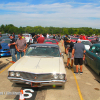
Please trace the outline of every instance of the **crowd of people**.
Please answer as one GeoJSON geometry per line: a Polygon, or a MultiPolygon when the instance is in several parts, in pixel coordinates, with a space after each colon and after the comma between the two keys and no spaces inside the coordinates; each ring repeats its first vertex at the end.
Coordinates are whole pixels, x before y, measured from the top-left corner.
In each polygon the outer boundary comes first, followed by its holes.
{"type": "MultiPolygon", "coordinates": [[[[73,68],[73,62],[76,67],[76,72],[74,73],[78,74],[78,65],[80,65],[80,71],[81,75],[83,73],[82,70],[83,61],[85,58],[85,51],[86,53],[84,45],[81,43],[80,39],[78,39],[76,44],[74,45],[73,41],[72,43],[71,41],[67,34],[66,35],[63,39],[62,45],[64,45],[65,49],[65,54],[69,55],[67,57],[67,62],[66,67],[69,68],[73,68]],[[70,62],[71,59],[71,65],[69,64],[70,62]]],[[[26,51],[27,47],[28,46],[26,41],[25,38],[23,38],[22,34],[18,34],[18,38],[16,42],[15,39],[15,35],[13,32],[13,34],[9,36],[10,40],[10,43],[8,45],[10,48],[10,52],[12,57],[12,61],[10,62],[14,63],[18,60],[21,58],[19,57],[23,57],[26,51]],[[17,51],[17,58],[16,60],[15,51],[17,51]]],[[[46,37],[44,37],[42,34],[38,35],[34,35],[33,40],[34,38],[34,44],[39,43],[43,43],[45,39],[46,38],[49,38],[51,35],[47,33],[46,37]]],[[[56,36],[57,35],[53,34],[53,39],[57,38],[56,37],[56,36]]],[[[0,33],[0,37],[2,37],[1,31],[0,33]]],[[[0,49],[2,48],[0,44],[0,49]]],[[[60,37],[61,40],[60,34],[58,37],[60,37]]]]}
{"type": "Polygon", "coordinates": [[[80,65],[80,74],[84,73],[83,72],[82,69],[83,65],[82,67],[83,63],[84,58],[85,60],[85,52],[86,52],[84,44],[81,43],[81,39],[79,39],[78,38],[77,43],[73,44],[73,42],[71,42],[71,41],[67,34],[66,35],[63,40],[62,45],[63,46],[64,44],[65,50],[65,54],[69,55],[68,56],[67,59],[67,63],[66,67],[69,68],[73,68],[73,62],[76,67],[76,71],[73,73],[78,74],[79,74],[78,69],[78,65],[80,65]],[[69,63],[71,59],[71,66],[69,63]]]}

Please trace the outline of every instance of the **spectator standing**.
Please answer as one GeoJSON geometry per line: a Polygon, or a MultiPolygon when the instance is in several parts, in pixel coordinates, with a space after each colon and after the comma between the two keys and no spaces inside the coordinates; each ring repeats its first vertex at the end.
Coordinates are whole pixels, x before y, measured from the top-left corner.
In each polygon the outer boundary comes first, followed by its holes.
{"type": "Polygon", "coordinates": [[[11,34],[10,37],[10,44],[7,45],[10,47],[10,52],[12,57],[12,61],[9,62],[15,63],[16,62],[15,51],[15,40],[12,36],[11,34]]]}
{"type": "Polygon", "coordinates": [[[0,43],[2,40],[2,38],[0,34],[0,43]]]}
{"type": "Polygon", "coordinates": [[[53,35],[53,39],[56,39],[56,37],[54,33],[53,35]]]}
{"type": "Polygon", "coordinates": [[[73,61],[72,54],[72,50],[74,46],[74,44],[69,38],[68,40],[67,50],[66,54],[68,54],[67,61],[67,66],[68,68],[71,67],[72,69],[73,65],[73,61]],[[69,67],[70,58],[71,60],[71,64],[69,67]]]}
{"type": "Polygon", "coordinates": [[[80,39],[78,39],[76,44],[74,46],[72,52],[72,57],[74,57],[74,63],[76,67],[76,72],[74,73],[78,74],[78,63],[80,66],[80,74],[84,73],[82,71],[83,60],[85,59],[85,52],[86,52],[84,44],[82,44],[80,39]]]}
{"type": "Polygon", "coordinates": [[[37,38],[36,35],[34,35],[33,40],[34,44],[38,43],[37,42],[37,38]]]}
{"type": "Polygon", "coordinates": [[[62,47],[64,43],[65,51],[65,55],[66,53],[67,46],[68,42],[68,38],[69,40],[67,33],[63,40],[62,45],[62,47]]]}
{"type": "Polygon", "coordinates": [[[1,38],[2,36],[1,31],[0,33],[1,38]]]}
{"type": "Polygon", "coordinates": [[[46,38],[49,38],[49,34],[47,32],[46,38]]]}
{"type": "Polygon", "coordinates": [[[13,38],[15,38],[15,33],[13,33],[13,38]]]}
{"type": "Polygon", "coordinates": [[[21,59],[20,58],[20,54],[22,58],[23,57],[26,50],[27,46],[26,40],[22,38],[22,34],[18,34],[18,38],[20,39],[17,39],[15,47],[16,47],[17,53],[17,60],[21,59]]]}
{"type": "Polygon", "coordinates": [[[37,42],[39,43],[43,43],[44,41],[44,36],[43,38],[41,33],[39,38],[38,36],[37,42]]]}

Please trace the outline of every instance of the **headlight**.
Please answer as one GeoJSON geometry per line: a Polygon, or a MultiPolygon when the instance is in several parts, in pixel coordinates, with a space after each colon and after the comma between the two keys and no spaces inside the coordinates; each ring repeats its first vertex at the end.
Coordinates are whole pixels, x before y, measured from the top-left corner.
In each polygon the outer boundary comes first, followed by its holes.
{"type": "Polygon", "coordinates": [[[62,74],[60,74],[59,77],[59,79],[64,79],[64,75],[62,74]]]}
{"type": "Polygon", "coordinates": [[[18,72],[16,72],[16,77],[20,77],[20,73],[18,72]]]}
{"type": "Polygon", "coordinates": [[[56,74],[54,74],[54,79],[58,79],[58,75],[56,74]]]}
{"type": "Polygon", "coordinates": [[[16,74],[14,72],[10,72],[10,76],[14,77],[13,76],[16,74]]]}

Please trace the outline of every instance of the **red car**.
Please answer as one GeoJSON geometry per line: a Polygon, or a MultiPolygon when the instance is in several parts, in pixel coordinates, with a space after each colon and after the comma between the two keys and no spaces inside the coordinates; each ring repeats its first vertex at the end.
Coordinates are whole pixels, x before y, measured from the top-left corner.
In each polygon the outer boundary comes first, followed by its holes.
{"type": "Polygon", "coordinates": [[[45,38],[44,43],[50,44],[54,44],[58,45],[58,41],[57,43],[56,39],[46,39],[45,38]]]}
{"type": "Polygon", "coordinates": [[[86,39],[90,41],[91,42],[93,40],[97,40],[93,37],[87,37],[86,39]]]}
{"type": "Polygon", "coordinates": [[[73,43],[77,43],[75,42],[80,38],[76,37],[71,37],[70,39],[73,43]]]}

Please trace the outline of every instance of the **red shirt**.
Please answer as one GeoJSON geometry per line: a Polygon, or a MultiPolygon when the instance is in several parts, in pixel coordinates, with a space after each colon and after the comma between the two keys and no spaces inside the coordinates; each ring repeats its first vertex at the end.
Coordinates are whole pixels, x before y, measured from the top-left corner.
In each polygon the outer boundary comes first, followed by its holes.
{"type": "Polygon", "coordinates": [[[38,37],[37,42],[39,43],[43,43],[44,41],[44,37],[38,37]]]}

